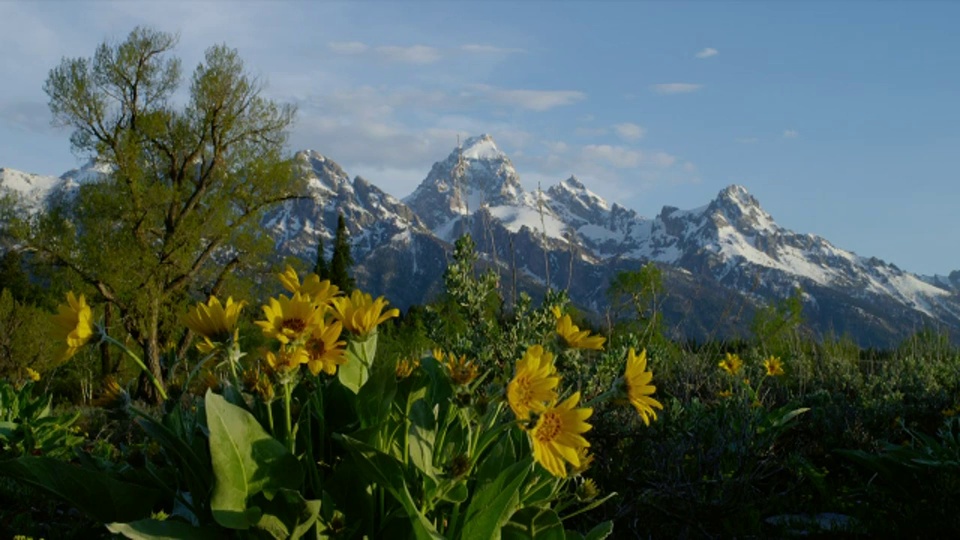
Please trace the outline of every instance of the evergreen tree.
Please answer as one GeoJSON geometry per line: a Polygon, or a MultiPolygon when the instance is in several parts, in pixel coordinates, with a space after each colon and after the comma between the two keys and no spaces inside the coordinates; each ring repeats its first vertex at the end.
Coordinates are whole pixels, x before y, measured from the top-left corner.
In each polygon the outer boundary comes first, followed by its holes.
{"type": "Polygon", "coordinates": [[[321,280],[330,279],[330,271],[325,257],[323,239],[322,235],[318,233],[318,243],[316,260],[314,268],[314,273],[318,275],[321,280]]]}
{"type": "MultiPolygon", "coordinates": [[[[139,26],[121,44],[100,44],[92,58],[65,58],[50,74],[44,86],[56,124],[74,129],[70,139],[75,153],[91,157],[110,171],[102,181],[82,184],[74,197],[36,218],[21,241],[52,262],[67,267],[97,292],[101,300],[113,305],[126,333],[141,347],[149,370],[162,382],[161,349],[183,332],[180,317],[183,302],[209,292],[213,284],[248,265],[262,261],[272,246],[258,226],[264,211],[275,203],[298,196],[302,189],[283,153],[287,129],[294,117],[294,108],[261,98],[261,85],[247,73],[237,51],[222,45],[212,46],[192,74],[184,100],[175,97],[181,85],[180,59],[171,56],[176,36],[139,26]]],[[[144,398],[158,398],[151,385],[141,385],[144,398]]]]}
{"type": "Polygon", "coordinates": [[[333,252],[330,267],[329,278],[333,284],[338,286],[341,290],[349,292],[354,289],[355,285],[354,280],[350,274],[350,269],[354,262],[351,255],[348,233],[342,212],[338,217],[338,221],[333,252]]]}

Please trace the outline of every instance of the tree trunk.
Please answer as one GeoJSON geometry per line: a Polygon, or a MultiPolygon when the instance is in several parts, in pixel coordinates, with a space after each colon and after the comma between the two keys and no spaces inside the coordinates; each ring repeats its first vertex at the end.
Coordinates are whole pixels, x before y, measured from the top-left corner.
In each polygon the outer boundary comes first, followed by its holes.
{"type": "MultiPolygon", "coordinates": [[[[102,341],[100,345],[101,365],[101,380],[116,373],[119,363],[114,363],[111,354],[111,345],[106,341],[102,341]]],[[[106,302],[104,306],[104,327],[108,332],[112,322],[112,312],[113,310],[111,302],[106,302]]]]}
{"type": "MultiPolygon", "coordinates": [[[[144,349],[144,363],[162,387],[165,383],[161,364],[161,354],[158,336],[159,330],[159,319],[160,303],[158,298],[154,298],[151,304],[147,332],[147,338],[144,349]]],[[[157,404],[161,402],[160,393],[146,373],[141,373],[138,381],[139,397],[150,403],[157,404]]]]}

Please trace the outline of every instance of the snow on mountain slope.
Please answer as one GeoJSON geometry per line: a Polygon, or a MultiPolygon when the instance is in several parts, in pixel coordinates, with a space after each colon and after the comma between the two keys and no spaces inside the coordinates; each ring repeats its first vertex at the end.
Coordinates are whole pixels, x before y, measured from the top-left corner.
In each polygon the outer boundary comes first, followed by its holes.
{"type": "Polygon", "coordinates": [[[32,213],[41,209],[48,193],[61,180],[57,177],[37,175],[7,168],[0,168],[0,196],[9,194],[16,198],[19,204],[32,213]]]}

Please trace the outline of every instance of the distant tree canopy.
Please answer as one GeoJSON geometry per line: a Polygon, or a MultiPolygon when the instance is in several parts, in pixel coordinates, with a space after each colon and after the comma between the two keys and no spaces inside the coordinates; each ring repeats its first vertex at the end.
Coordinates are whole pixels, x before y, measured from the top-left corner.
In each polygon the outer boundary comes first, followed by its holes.
{"type": "Polygon", "coordinates": [[[56,124],[74,129],[70,139],[75,152],[95,159],[106,174],[104,181],[82,183],[75,196],[66,198],[60,206],[21,225],[22,240],[41,255],[72,270],[106,302],[116,306],[125,330],[143,349],[149,369],[162,380],[161,353],[181,332],[178,304],[188,298],[210,294],[239,267],[262,260],[272,244],[257,227],[265,208],[297,195],[302,189],[283,153],[286,131],[293,121],[295,109],[261,97],[262,85],[247,73],[237,51],[220,44],[209,48],[190,78],[185,103],[176,92],[181,86],[181,62],[170,54],[176,44],[177,36],[138,26],[121,44],[100,44],[92,58],[67,58],[51,71],[44,87],[56,124]]]}

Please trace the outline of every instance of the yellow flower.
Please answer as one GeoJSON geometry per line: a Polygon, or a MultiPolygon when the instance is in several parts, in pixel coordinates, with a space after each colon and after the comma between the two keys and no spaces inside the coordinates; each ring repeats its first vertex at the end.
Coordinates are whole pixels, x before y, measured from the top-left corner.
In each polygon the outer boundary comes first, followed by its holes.
{"type": "Polygon", "coordinates": [[[581,398],[578,391],[559,405],[549,407],[540,415],[536,424],[530,433],[533,450],[534,459],[556,477],[567,477],[566,464],[570,463],[573,467],[581,467],[580,452],[591,444],[581,435],[591,429],[591,425],[584,421],[592,415],[592,408],[575,408],[581,398]]]}
{"type": "Polygon", "coordinates": [[[398,362],[395,369],[397,379],[403,379],[409,377],[415,369],[420,366],[420,362],[419,358],[406,358],[399,361],[398,362]]]}
{"type": "Polygon", "coordinates": [[[584,501],[589,501],[595,499],[600,493],[599,489],[594,480],[587,478],[578,487],[576,493],[579,500],[584,501]]]}
{"type": "Polygon", "coordinates": [[[283,376],[298,369],[301,364],[305,364],[310,361],[310,357],[307,351],[303,348],[298,347],[294,349],[283,348],[276,353],[269,351],[265,351],[265,356],[268,366],[276,373],[283,376]]]}
{"type": "Polygon", "coordinates": [[[726,390],[718,392],[718,397],[723,398],[727,398],[732,397],[733,393],[729,390],[726,390]]]}
{"type": "Polygon", "coordinates": [[[232,297],[228,297],[225,307],[215,296],[211,296],[206,304],[199,302],[194,309],[188,312],[184,319],[184,324],[191,330],[204,338],[204,342],[197,344],[197,349],[205,353],[214,350],[214,343],[222,343],[227,341],[231,338],[238,319],[245,302],[234,302],[232,297]]]}
{"type": "Polygon", "coordinates": [[[764,361],[764,366],[766,370],[766,376],[780,376],[784,375],[783,364],[779,357],[771,356],[764,361]]]}
{"type": "Polygon", "coordinates": [[[583,447],[578,450],[578,457],[580,461],[580,465],[572,468],[571,475],[577,475],[582,473],[589,469],[594,460],[594,456],[589,451],[588,447],[583,447]]]}
{"type": "Polygon", "coordinates": [[[269,305],[263,306],[263,311],[267,320],[254,322],[262,328],[265,336],[276,339],[282,343],[287,344],[310,334],[313,328],[321,318],[322,314],[307,297],[303,297],[300,293],[294,293],[292,299],[280,294],[279,299],[269,298],[269,305]]]}
{"type": "Polygon", "coordinates": [[[67,345],[59,360],[64,361],[70,358],[93,337],[92,310],[86,303],[84,295],[75,296],[73,292],[67,292],[67,303],[58,305],[58,314],[53,316],[54,327],[50,334],[57,340],[67,345]]]}
{"type": "Polygon", "coordinates": [[[120,408],[128,404],[130,400],[129,396],[126,392],[117,382],[113,376],[109,375],[104,378],[102,388],[98,397],[92,401],[92,405],[102,408],[120,408]]]}
{"type": "Polygon", "coordinates": [[[742,367],[743,363],[739,356],[735,354],[726,353],[724,359],[718,365],[721,369],[732,375],[736,375],[742,367]]]}
{"type": "Polygon", "coordinates": [[[444,363],[449,372],[451,380],[455,385],[467,385],[477,377],[478,373],[478,367],[474,362],[466,360],[466,355],[461,355],[458,359],[453,353],[449,353],[447,359],[444,363]]]}
{"type": "Polygon", "coordinates": [[[441,348],[437,347],[432,349],[431,354],[432,352],[432,357],[439,362],[443,362],[444,358],[444,354],[441,348]]]}
{"type": "Polygon", "coordinates": [[[25,367],[24,370],[27,378],[34,382],[38,382],[41,378],[40,374],[35,370],[29,367],[25,367]]]}
{"type": "Polygon", "coordinates": [[[562,314],[558,306],[552,308],[553,313],[557,319],[556,326],[556,331],[570,347],[584,349],[602,350],[606,338],[601,336],[590,336],[589,330],[580,330],[578,326],[574,325],[569,314],[562,314]]]}
{"type": "Polygon", "coordinates": [[[508,385],[507,390],[507,398],[510,406],[519,420],[528,420],[531,411],[541,412],[546,409],[547,404],[556,400],[558,396],[555,389],[558,385],[560,380],[553,363],[553,354],[545,350],[539,345],[535,345],[528,348],[523,357],[517,362],[515,375],[508,385]]]}
{"type": "Polygon", "coordinates": [[[657,416],[654,409],[663,409],[662,404],[651,397],[656,392],[656,387],[650,384],[653,376],[652,372],[646,370],[647,364],[646,349],[637,357],[634,348],[629,348],[624,377],[627,395],[630,402],[636,409],[644,423],[649,426],[650,420],[656,420],[657,416]]]}
{"type": "Polygon", "coordinates": [[[346,363],[345,348],[347,342],[339,340],[342,330],[342,325],[338,320],[329,325],[324,324],[322,320],[314,328],[305,345],[310,358],[307,364],[308,368],[313,375],[318,375],[321,370],[330,375],[335,375],[338,366],[346,363]]]}
{"type": "Polygon", "coordinates": [[[308,297],[317,305],[326,305],[340,292],[338,287],[334,285],[328,280],[321,281],[317,274],[311,273],[301,282],[296,272],[291,266],[287,266],[285,271],[278,275],[281,284],[290,292],[294,294],[299,293],[304,297],[308,297]]]}
{"type": "Polygon", "coordinates": [[[245,388],[248,392],[259,395],[266,403],[272,401],[275,395],[274,388],[266,374],[259,369],[248,368],[243,371],[241,376],[245,388]]]}
{"type": "Polygon", "coordinates": [[[399,310],[395,308],[384,311],[388,303],[382,296],[373,301],[372,296],[355,289],[349,297],[338,297],[333,299],[331,303],[333,310],[334,317],[341,321],[344,327],[350,332],[361,337],[365,337],[376,329],[378,325],[391,318],[399,316],[399,310]]]}

